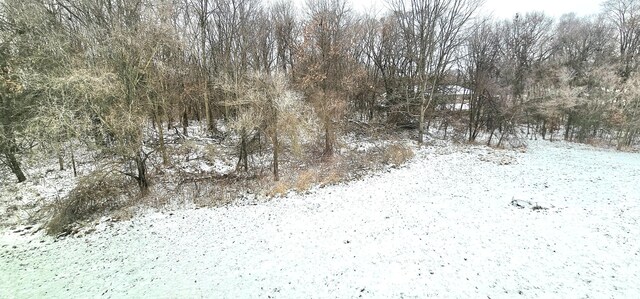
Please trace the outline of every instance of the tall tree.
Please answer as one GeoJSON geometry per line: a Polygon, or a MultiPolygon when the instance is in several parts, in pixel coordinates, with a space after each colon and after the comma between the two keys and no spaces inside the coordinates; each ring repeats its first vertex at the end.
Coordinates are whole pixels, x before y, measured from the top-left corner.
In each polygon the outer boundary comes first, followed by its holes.
{"type": "Polygon", "coordinates": [[[502,58],[502,38],[499,26],[490,20],[485,19],[474,24],[470,38],[466,41],[466,46],[463,53],[466,57],[463,64],[463,69],[466,75],[466,81],[471,91],[469,104],[468,137],[469,142],[474,142],[483,127],[491,127],[496,117],[500,112],[495,110],[503,106],[499,104],[500,98],[504,99],[503,87],[500,82],[500,65],[502,58]]]}
{"type": "Polygon", "coordinates": [[[391,6],[398,22],[397,26],[402,30],[404,40],[407,44],[406,58],[411,62],[409,66],[412,70],[410,74],[411,80],[409,90],[415,91],[415,95],[419,103],[419,115],[418,142],[423,143],[425,115],[430,106],[446,72],[452,65],[455,59],[455,53],[462,41],[461,36],[465,25],[471,18],[482,2],[478,0],[393,0],[391,6]]]}
{"type": "Polygon", "coordinates": [[[355,84],[352,71],[356,63],[350,53],[352,43],[350,30],[353,20],[350,10],[344,0],[311,0],[307,2],[308,18],[304,27],[303,40],[300,46],[299,55],[300,62],[295,66],[299,68],[296,72],[298,83],[303,89],[314,106],[321,119],[324,130],[324,156],[333,156],[336,139],[336,125],[344,114],[346,103],[355,84]]]}
{"type": "Polygon", "coordinates": [[[61,25],[53,12],[40,1],[34,0],[21,1],[7,0],[0,3],[0,162],[8,167],[16,177],[19,182],[25,181],[26,177],[21,166],[19,155],[25,149],[20,145],[28,142],[29,136],[22,136],[30,119],[34,117],[38,102],[42,98],[43,86],[49,76],[55,76],[66,63],[64,35],[61,29],[61,25]]]}
{"type": "Polygon", "coordinates": [[[607,0],[604,4],[605,13],[617,31],[617,35],[621,68],[621,76],[626,79],[630,77],[632,73],[636,70],[640,61],[639,55],[640,55],[640,0],[607,0]]]}
{"type": "Polygon", "coordinates": [[[293,60],[297,29],[297,25],[292,4],[289,2],[282,1],[274,4],[271,8],[271,17],[274,24],[274,31],[276,46],[277,48],[276,53],[277,67],[285,74],[289,72],[293,67],[293,60]]]}

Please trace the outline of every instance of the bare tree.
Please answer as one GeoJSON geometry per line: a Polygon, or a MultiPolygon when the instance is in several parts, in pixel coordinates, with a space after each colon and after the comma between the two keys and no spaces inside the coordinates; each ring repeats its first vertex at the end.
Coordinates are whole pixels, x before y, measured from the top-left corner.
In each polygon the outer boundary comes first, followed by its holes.
{"type": "Polygon", "coordinates": [[[614,51],[611,37],[612,33],[609,26],[599,18],[588,17],[578,18],[573,13],[561,17],[556,29],[556,37],[553,43],[554,51],[551,62],[562,68],[566,68],[567,80],[561,80],[564,86],[557,86],[562,89],[582,90],[571,103],[563,103],[563,111],[566,115],[564,125],[564,140],[572,140],[574,127],[581,125],[588,116],[583,114],[590,97],[595,94],[601,95],[598,91],[602,86],[603,80],[593,78],[596,69],[601,68],[613,62],[611,55],[614,51]]]}
{"type": "Polygon", "coordinates": [[[210,0],[198,0],[195,4],[195,10],[198,20],[198,47],[199,45],[198,51],[200,54],[200,62],[202,85],[201,92],[202,90],[202,97],[204,105],[204,111],[206,119],[206,125],[209,130],[215,130],[215,124],[211,114],[210,100],[209,95],[209,86],[210,70],[208,62],[209,53],[210,49],[207,45],[207,41],[211,42],[209,37],[210,25],[209,19],[211,14],[209,4],[210,0]]]}
{"type": "Polygon", "coordinates": [[[499,107],[496,102],[504,100],[504,94],[502,86],[500,84],[500,64],[502,57],[502,38],[499,27],[489,20],[485,19],[474,24],[471,35],[467,42],[465,51],[463,52],[465,56],[463,67],[471,93],[469,102],[468,137],[469,142],[474,142],[481,130],[489,125],[493,122],[492,115],[495,115],[497,111],[489,111],[493,108],[499,107]]]}
{"type": "Polygon", "coordinates": [[[621,76],[626,79],[630,77],[632,72],[636,70],[638,66],[640,50],[640,1],[636,0],[609,0],[604,2],[604,6],[605,12],[617,31],[618,43],[621,67],[621,76]]]}
{"type": "Polygon", "coordinates": [[[286,74],[289,71],[293,69],[293,60],[297,29],[297,24],[291,2],[286,2],[282,1],[274,4],[271,8],[271,18],[275,28],[274,33],[277,50],[276,51],[277,65],[280,70],[286,74]]]}
{"type": "Polygon", "coordinates": [[[462,42],[460,38],[465,24],[470,20],[482,1],[478,0],[417,0],[410,1],[396,0],[391,2],[391,6],[397,17],[398,25],[401,29],[407,46],[406,58],[410,61],[410,77],[412,78],[409,89],[414,91],[420,105],[419,112],[418,142],[423,143],[425,115],[434,99],[436,91],[446,72],[452,65],[455,59],[455,52],[462,42]]]}
{"type": "Polygon", "coordinates": [[[522,101],[527,89],[532,84],[527,84],[534,79],[535,72],[551,55],[553,49],[551,44],[552,38],[552,33],[551,33],[553,21],[542,13],[535,12],[533,13],[528,13],[523,16],[517,14],[512,21],[506,23],[504,28],[506,39],[505,39],[509,70],[512,72],[512,94],[518,100],[522,101]]]}
{"type": "Polygon", "coordinates": [[[304,27],[303,43],[300,45],[298,69],[296,73],[299,86],[303,89],[314,106],[322,121],[324,129],[324,156],[332,156],[334,151],[336,138],[336,124],[344,114],[347,100],[355,84],[351,71],[355,62],[349,52],[353,43],[349,29],[353,20],[346,2],[339,0],[315,0],[307,2],[308,10],[308,19],[304,27]]]}
{"type": "Polygon", "coordinates": [[[524,112],[524,121],[527,125],[527,136],[531,134],[531,122],[539,120],[534,111],[537,105],[546,95],[546,89],[535,83],[545,76],[545,64],[551,56],[553,50],[552,43],[553,37],[552,30],[553,20],[538,11],[523,16],[518,14],[510,21],[504,23],[503,30],[505,45],[505,58],[502,65],[503,77],[511,87],[511,95],[516,103],[524,112]]]}

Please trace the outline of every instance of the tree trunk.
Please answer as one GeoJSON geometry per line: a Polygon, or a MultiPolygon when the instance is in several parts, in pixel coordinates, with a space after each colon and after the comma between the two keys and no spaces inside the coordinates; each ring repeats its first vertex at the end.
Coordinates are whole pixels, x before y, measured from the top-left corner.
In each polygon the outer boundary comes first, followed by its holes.
{"type": "Polygon", "coordinates": [[[324,156],[329,157],[333,156],[333,139],[331,126],[330,122],[332,121],[328,118],[325,122],[325,145],[324,156]]]}
{"type": "MultiPolygon", "coordinates": [[[[17,151],[17,147],[14,135],[10,124],[3,122],[0,126],[0,130],[4,131],[4,142],[0,144],[0,154],[3,154],[5,156],[7,165],[18,180],[18,182],[22,182],[26,181],[26,177],[23,171],[22,171],[20,163],[16,156],[17,151]]],[[[6,118],[1,120],[6,121],[6,118]]]]}
{"type": "Polygon", "coordinates": [[[147,194],[149,186],[147,175],[146,166],[146,159],[142,151],[141,150],[137,156],[136,156],[135,160],[137,171],[137,175],[136,179],[140,190],[143,195],[147,194]]]}
{"type": "Polygon", "coordinates": [[[243,155],[244,171],[247,172],[248,172],[248,150],[246,142],[246,138],[243,138],[243,155]]]}
{"type": "Polygon", "coordinates": [[[488,139],[487,146],[491,146],[491,142],[494,134],[494,130],[491,130],[490,133],[490,135],[488,139]]]}
{"type": "Polygon", "coordinates": [[[448,122],[448,121],[445,120],[444,125],[444,139],[447,139],[448,122]]]}
{"type": "Polygon", "coordinates": [[[187,111],[187,107],[186,104],[183,111],[182,120],[182,124],[183,134],[185,137],[188,136],[188,128],[189,124],[187,111]]]}
{"type": "Polygon", "coordinates": [[[208,84],[209,76],[208,69],[206,39],[209,21],[208,23],[208,7],[209,1],[202,1],[201,5],[200,26],[200,35],[201,33],[200,47],[202,63],[203,97],[207,130],[211,132],[214,125],[211,115],[208,91],[208,84]]]}
{"type": "Polygon", "coordinates": [[[159,145],[162,157],[163,165],[168,165],[169,163],[168,155],[167,154],[165,145],[164,134],[163,125],[161,121],[159,121],[159,123],[157,127],[158,129],[159,141],[159,145]]]}
{"type": "Polygon", "coordinates": [[[7,160],[9,168],[16,177],[20,183],[26,181],[26,177],[23,171],[22,170],[19,162],[12,151],[5,151],[5,156],[7,160]]]}
{"type": "Polygon", "coordinates": [[[274,131],[273,152],[273,169],[274,179],[275,181],[279,181],[279,170],[278,157],[279,151],[278,130],[278,125],[277,127],[278,118],[277,109],[274,113],[275,118],[274,125],[274,131]]]}
{"type": "Polygon", "coordinates": [[[499,140],[497,144],[497,147],[501,147],[502,145],[503,139],[504,141],[504,136],[506,135],[506,131],[502,131],[500,134],[499,140]]]}
{"type": "Polygon", "coordinates": [[[420,115],[418,129],[418,142],[421,146],[424,142],[424,127],[425,111],[423,108],[422,104],[420,110],[420,115]]]}
{"type": "Polygon", "coordinates": [[[205,85],[203,98],[204,102],[204,106],[206,121],[206,125],[207,131],[211,132],[212,130],[213,125],[211,115],[208,94],[207,89],[208,89],[206,85],[207,85],[206,80],[204,84],[205,85]]]}
{"type": "Polygon", "coordinates": [[[63,154],[61,149],[60,148],[57,152],[57,156],[58,160],[59,168],[60,171],[64,171],[64,163],[63,154]]]}
{"type": "Polygon", "coordinates": [[[74,177],[77,177],[77,173],[75,157],[73,146],[70,151],[71,157],[72,167],[74,175],[74,177]]]}
{"type": "Polygon", "coordinates": [[[201,107],[197,106],[198,107],[192,107],[192,110],[195,114],[197,122],[200,123],[202,119],[201,118],[201,112],[200,114],[201,107]]]}
{"type": "Polygon", "coordinates": [[[279,169],[278,154],[279,148],[278,150],[279,145],[278,140],[278,135],[277,128],[274,133],[274,137],[273,162],[273,169],[274,179],[275,181],[279,181],[279,169]]]}
{"type": "Polygon", "coordinates": [[[474,115],[475,105],[471,105],[471,100],[470,102],[468,130],[468,142],[471,143],[475,141],[475,137],[473,133],[474,131],[473,129],[475,125],[475,119],[474,115]]]}
{"type": "MultiPolygon", "coordinates": [[[[423,144],[424,140],[424,125],[425,115],[428,108],[433,100],[433,95],[435,91],[436,84],[434,80],[431,86],[428,102],[424,95],[425,90],[427,85],[423,85],[424,88],[421,91],[421,100],[420,111],[419,132],[419,144],[423,144]]],[[[431,120],[431,119],[429,119],[426,129],[428,132],[431,120]]]]}
{"type": "Polygon", "coordinates": [[[571,139],[569,138],[570,136],[572,122],[572,118],[570,114],[567,118],[566,126],[565,128],[564,139],[565,141],[569,141],[571,139]]]}
{"type": "Polygon", "coordinates": [[[244,131],[242,132],[241,133],[241,140],[239,154],[239,159],[236,167],[241,166],[243,167],[245,172],[249,171],[248,170],[248,158],[247,141],[247,137],[244,131]]]}

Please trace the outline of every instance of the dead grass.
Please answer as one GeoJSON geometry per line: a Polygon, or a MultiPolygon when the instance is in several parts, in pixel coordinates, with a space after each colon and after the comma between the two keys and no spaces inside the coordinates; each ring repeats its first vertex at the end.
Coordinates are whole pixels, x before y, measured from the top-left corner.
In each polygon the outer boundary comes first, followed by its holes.
{"type": "MultiPolygon", "coordinates": [[[[355,151],[349,151],[334,155],[330,158],[324,157],[318,158],[308,157],[303,161],[297,161],[297,165],[305,165],[301,167],[291,167],[283,168],[283,172],[280,181],[275,182],[271,181],[271,177],[265,177],[265,188],[259,193],[271,198],[279,196],[283,196],[292,191],[300,193],[306,192],[315,187],[324,187],[353,180],[384,167],[385,163],[384,154],[388,148],[382,147],[367,152],[355,151]]],[[[390,153],[396,153],[392,155],[388,155],[389,159],[393,158],[399,165],[405,162],[413,156],[411,149],[400,146],[396,146],[390,153]]]]}
{"type": "Polygon", "coordinates": [[[297,179],[295,183],[295,190],[299,192],[304,192],[309,190],[312,186],[314,184],[318,182],[318,177],[317,172],[313,169],[307,169],[309,170],[304,170],[298,174],[297,179]]]}
{"type": "Polygon", "coordinates": [[[412,149],[405,145],[397,144],[393,144],[385,149],[383,153],[383,162],[390,165],[397,167],[402,165],[415,156],[415,155],[412,149]]]}
{"type": "Polygon", "coordinates": [[[321,186],[333,185],[342,182],[347,177],[345,173],[339,169],[331,169],[322,179],[321,186]]]}
{"type": "Polygon", "coordinates": [[[275,182],[275,184],[264,194],[268,197],[272,198],[278,196],[283,196],[287,194],[292,188],[292,185],[290,181],[286,180],[282,180],[275,182]]]}
{"type": "Polygon", "coordinates": [[[323,162],[306,169],[293,170],[280,180],[276,182],[271,181],[271,178],[266,178],[267,182],[266,191],[260,192],[270,198],[283,196],[292,191],[303,193],[308,191],[314,187],[323,187],[336,184],[345,181],[348,177],[344,170],[341,163],[337,162],[339,159],[333,159],[328,162],[323,162]]]}

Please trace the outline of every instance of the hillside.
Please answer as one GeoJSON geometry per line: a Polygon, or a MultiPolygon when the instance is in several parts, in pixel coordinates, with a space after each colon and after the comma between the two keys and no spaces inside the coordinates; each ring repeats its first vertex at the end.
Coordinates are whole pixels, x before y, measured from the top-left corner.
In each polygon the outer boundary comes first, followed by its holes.
{"type": "Polygon", "coordinates": [[[527,151],[507,151],[474,146],[447,146],[422,148],[407,166],[345,184],[314,189],[307,195],[293,195],[254,205],[229,205],[225,207],[144,212],[128,221],[114,222],[103,220],[92,234],[56,239],[38,234],[25,236],[5,230],[0,243],[0,298],[11,298],[163,297],[262,298],[351,297],[378,298],[470,297],[475,298],[527,297],[601,297],[640,298],[640,249],[636,241],[640,239],[640,193],[637,186],[640,176],[640,159],[638,155],[597,149],[587,146],[561,142],[531,141],[527,151]]]}

